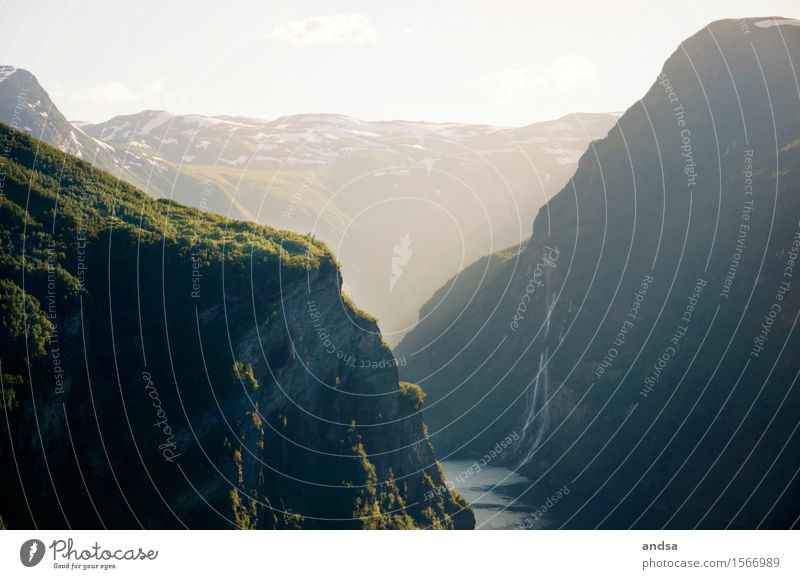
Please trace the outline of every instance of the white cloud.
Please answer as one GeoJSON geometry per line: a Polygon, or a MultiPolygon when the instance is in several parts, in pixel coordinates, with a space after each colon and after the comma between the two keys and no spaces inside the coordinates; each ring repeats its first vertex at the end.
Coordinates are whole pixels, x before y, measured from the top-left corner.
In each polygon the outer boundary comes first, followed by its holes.
{"type": "Polygon", "coordinates": [[[90,103],[109,103],[113,104],[124,103],[130,103],[139,101],[154,97],[164,97],[173,94],[169,91],[165,90],[165,82],[162,78],[144,84],[137,89],[132,89],[124,84],[117,82],[112,82],[101,86],[93,87],[72,95],[72,100],[90,103]]]}
{"type": "Polygon", "coordinates": [[[506,69],[495,74],[482,77],[483,81],[494,86],[495,104],[508,104],[513,101],[517,93],[527,85],[529,81],[527,73],[523,70],[519,69],[506,69]]]}
{"type": "Polygon", "coordinates": [[[574,54],[556,58],[553,63],[550,73],[552,78],[552,82],[557,90],[566,91],[586,83],[593,81],[597,78],[597,73],[593,64],[585,56],[574,54]]]}
{"type": "Polygon", "coordinates": [[[412,24],[412,25],[405,27],[399,31],[398,36],[401,39],[406,39],[411,38],[417,35],[420,29],[418,24],[412,24]]]}
{"type": "Polygon", "coordinates": [[[113,103],[118,103],[133,102],[137,100],[138,96],[126,86],[118,82],[114,82],[101,86],[90,88],[74,96],[74,100],[83,100],[88,102],[113,103]]]}
{"type": "Polygon", "coordinates": [[[570,91],[581,85],[594,81],[597,77],[596,69],[589,59],[581,55],[574,54],[555,58],[549,66],[532,75],[522,69],[506,69],[493,74],[481,77],[482,81],[492,87],[495,104],[504,105],[513,102],[517,95],[525,89],[535,89],[565,93],[570,91]]]}
{"type": "Polygon", "coordinates": [[[301,45],[324,43],[353,43],[358,44],[373,43],[377,42],[377,33],[367,17],[360,13],[340,14],[329,16],[323,16],[291,21],[278,25],[266,36],[270,38],[282,40],[301,45]]]}

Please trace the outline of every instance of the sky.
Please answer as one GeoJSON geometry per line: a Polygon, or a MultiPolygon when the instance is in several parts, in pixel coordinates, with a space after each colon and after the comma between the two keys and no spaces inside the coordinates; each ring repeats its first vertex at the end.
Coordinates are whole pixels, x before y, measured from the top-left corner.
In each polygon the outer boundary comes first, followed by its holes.
{"type": "Polygon", "coordinates": [[[241,115],[271,119],[297,113],[339,113],[366,120],[399,119],[520,126],[577,112],[624,111],[647,91],[667,58],[683,40],[713,20],[751,16],[800,17],[799,0],[669,0],[546,1],[498,0],[404,0],[400,2],[356,1],[251,1],[85,0],[0,0],[0,63],[30,69],[69,119],[96,122],[146,109],[215,115],[241,115]]]}

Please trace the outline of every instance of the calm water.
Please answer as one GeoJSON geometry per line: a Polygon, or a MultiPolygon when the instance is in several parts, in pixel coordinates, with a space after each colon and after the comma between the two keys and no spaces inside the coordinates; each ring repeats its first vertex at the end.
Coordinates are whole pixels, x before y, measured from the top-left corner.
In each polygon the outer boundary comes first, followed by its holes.
{"type": "Polygon", "coordinates": [[[562,527],[576,529],[593,529],[598,525],[613,529],[626,529],[636,520],[638,528],[653,529],[661,528],[671,513],[658,509],[648,509],[648,504],[623,501],[597,496],[587,500],[587,496],[579,494],[578,489],[571,489],[568,494],[555,499],[555,493],[548,494],[538,484],[529,490],[533,480],[502,467],[484,466],[468,475],[464,473],[476,464],[474,460],[452,460],[442,462],[446,479],[470,504],[476,515],[476,529],[515,529],[521,526],[528,529],[556,529],[562,527]],[[543,509],[549,500],[550,506],[543,509]]]}
{"type": "Polygon", "coordinates": [[[525,492],[533,481],[506,468],[490,466],[481,467],[480,471],[465,475],[465,471],[475,464],[474,460],[452,460],[442,462],[447,480],[453,484],[455,489],[469,502],[476,515],[476,529],[513,529],[524,523],[528,518],[530,528],[534,529],[549,528],[553,525],[544,517],[538,519],[533,515],[548,498],[532,491],[525,492]]]}

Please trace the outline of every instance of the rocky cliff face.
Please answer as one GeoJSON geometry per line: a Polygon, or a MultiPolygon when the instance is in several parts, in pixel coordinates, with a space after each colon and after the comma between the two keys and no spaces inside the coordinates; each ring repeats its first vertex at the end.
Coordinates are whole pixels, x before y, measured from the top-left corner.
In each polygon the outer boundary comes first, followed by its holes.
{"type": "Polygon", "coordinates": [[[374,321],[341,295],[338,264],[324,245],[314,239],[209,215],[171,203],[153,200],[132,187],[3,125],[2,194],[2,333],[3,421],[0,514],[8,528],[183,528],[472,528],[475,520],[460,496],[447,490],[421,417],[422,395],[417,386],[398,382],[396,365],[374,321]]]}
{"type": "Polygon", "coordinates": [[[797,165],[800,133],[800,96],[792,62],[800,52],[800,29],[795,21],[756,19],[716,22],[683,43],[665,65],[649,92],[626,112],[606,138],[594,144],[582,158],[572,182],[539,212],[527,247],[473,265],[468,279],[487,272],[471,293],[464,288],[435,323],[423,324],[402,342],[397,353],[410,359],[404,375],[427,388],[432,441],[444,454],[481,454],[515,430],[520,443],[499,458],[530,476],[537,488],[568,485],[572,492],[553,515],[566,527],[790,527],[797,524],[800,496],[794,475],[800,465],[797,430],[796,351],[800,343],[795,327],[800,306],[796,265],[800,236],[797,165]]]}

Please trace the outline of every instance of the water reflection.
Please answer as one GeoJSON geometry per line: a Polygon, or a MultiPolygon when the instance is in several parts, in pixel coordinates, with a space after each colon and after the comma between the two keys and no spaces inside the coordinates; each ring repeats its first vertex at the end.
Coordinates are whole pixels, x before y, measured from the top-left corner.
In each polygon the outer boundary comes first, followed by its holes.
{"type": "Polygon", "coordinates": [[[503,467],[483,466],[479,469],[472,468],[476,463],[472,460],[452,460],[442,462],[447,482],[469,502],[476,515],[476,529],[515,529],[521,527],[535,529],[552,528],[546,516],[538,516],[536,513],[548,498],[531,491],[525,492],[533,481],[528,478],[503,467]]]}

